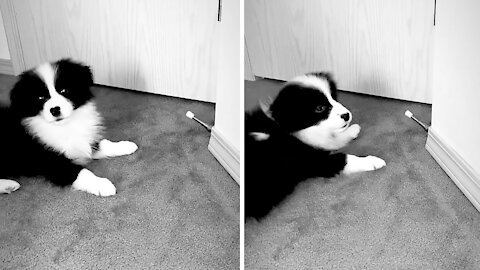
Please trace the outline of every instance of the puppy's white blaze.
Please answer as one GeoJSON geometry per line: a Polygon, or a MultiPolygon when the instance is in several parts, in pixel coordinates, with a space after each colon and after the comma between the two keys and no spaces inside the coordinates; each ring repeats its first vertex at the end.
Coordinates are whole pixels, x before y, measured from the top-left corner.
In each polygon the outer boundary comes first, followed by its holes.
{"type": "Polygon", "coordinates": [[[386,166],[386,162],[383,160],[377,157],[373,156],[362,157],[358,157],[354,155],[347,155],[347,163],[343,171],[341,171],[345,174],[349,174],[359,172],[370,171],[382,168],[382,167],[386,166]]]}
{"type": "Polygon", "coordinates": [[[39,116],[30,117],[23,120],[22,124],[24,124],[31,135],[36,137],[46,146],[64,154],[68,158],[78,164],[86,164],[92,157],[92,144],[101,140],[103,131],[102,119],[97,110],[94,102],[89,102],[84,105],[76,109],[69,118],[65,119],[59,124],[55,122],[50,122],[39,116]]]}
{"type": "Polygon", "coordinates": [[[298,76],[294,78],[291,82],[301,83],[303,85],[311,87],[323,92],[328,99],[329,101],[333,100],[331,96],[331,92],[329,84],[327,80],[311,75],[301,75],[303,76],[298,76]]]}
{"type": "Polygon", "coordinates": [[[0,193],[4,193],[8,194],[20,188],[20,184],[17,182],[12,180],[6,179],[0,179],[0,193]]]}
{"type": "Polygon", "coordinates": [[[35,71],[40,79],[44,82],[49,92],[50,98],[44,105],[41,115],[48,121],[53,122],[57,118],[50,114],[50,109],[56,107],[60,107],[61,116],[64,118],[70,117],[73,110],[73,104],[67,99],[63,96],[59,94],[55,88],[55,84],[56,70],[50,63],[44,63],[36,68],[35,71]]]}
{"type": "Polygon", "coordinates": [[[54,84],[55,80],[56,69],[54,69],[50,63],[44,63],[37,67],[35,71],[41,80],[42,79],[46,86],[49,91],[50,96],[52,96],[59,93],[56,92],[54,84]]]}
{"type": "Polygon", "coordinates": [[[87,169],[82,169],[78,175],[76,180],[72,183],[72,189],[77,190],[83,191],[99,196],[111,196],[116,194],[116,190],[115,186],[111,182],[111,181],[105,178],[101,178],[96,176],[92,172],[87,169]]]}

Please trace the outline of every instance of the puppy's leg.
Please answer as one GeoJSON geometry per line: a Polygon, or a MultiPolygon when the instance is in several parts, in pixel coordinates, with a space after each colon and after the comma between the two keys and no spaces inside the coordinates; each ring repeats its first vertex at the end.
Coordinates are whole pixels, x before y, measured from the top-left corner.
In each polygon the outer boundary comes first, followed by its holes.
{"type": "Polygon", "coordinates": [[[8,194],[20,188],[20,184],[15,181],[7,179],[0,179],[0,193],[4,193],[8,194]]]}
{"type": "Polygon", "coordinates": [[[99,142],[98,149],[93,155],[93,159],[100,159],[104,158],[120,156],[127,155],[134,153],[138,148],[138,147],[135,143],[128,141],[112,142],[106,139],[104,139],[99,142]]]}
{"type": "Polygon", "coordinates": [[[72,189],[77,190],[83,191],[99,196],[111,196],[116,194],[116,189],[114,185],[107,179],[98,177],[91,172],[87,169],[82,169],[79,173],[76,180],[72,184],[72,189]]]}
{"type": "Polygon", "coordinates": [[[346,158],[346,164],[342,172],[345,174],[349,174],[358,172],[369,171],[375,170],[383,167],[386,166],[386,162],[383,160],[379,158],[374,156],[360,157],[353,155],[347,155],[346,158]]]}
{"type": "Polygon", "coordinates": [[[46,167],[43,173],[45,174],[46,179],[57,185],[62,187],[71,185],[71,189],[84,191],[99,196],[110,196],[115,195],[116,191],[115,187],[108,179],[95,176],[92,172],[80,165],[76,164],[67,158],[52,151],[46,153],[44,159],[44,163],[46,167]]]}

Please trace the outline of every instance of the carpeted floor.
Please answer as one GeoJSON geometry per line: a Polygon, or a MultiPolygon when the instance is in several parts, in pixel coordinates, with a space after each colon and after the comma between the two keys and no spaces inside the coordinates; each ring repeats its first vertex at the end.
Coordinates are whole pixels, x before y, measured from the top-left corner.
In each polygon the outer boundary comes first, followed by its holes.
{"type": "MultiPolygon", "coordinates": [[[[105,198],[98,197],[82,192],[75,192],[53,186],[40,179],[20,179],[21,188],[12,194],[0,196],[0,269],[239,269],[239,187],[208,150],[209,134],[199,125],[185,117],[185,112],[189,109],[206,122],[213,123],[215,107],[211,104],[99,86],[94,88],[99,106],[106,120],[108,138],[114,140],[132,140],[138,144],[139,150],[133,155],[106,160],[94,161],[88,166],[98,176],[110,178],[117,188],[117,196],[105,198]]],[[[0,75],[0,99],[5,100],[8,91],[15,81],[13,77],[0,75]]]]}
{"type": "MultiPolygon", "coordinates": [[[[431,116],[431,106],[427,105],[345,92],[341,92],[338,99],[353,112],[353,122],[361,124],[362,130],[359,137],[345,152],[361,155],[376,155],[386,160],[387,166],[381,170],[349,176],[341,176],[328,180],[319,178],[309,180],[299,185],[293,195],[261,222],[250,220],[245,224],[245,269],[480,269],[480,215],[467,199],[433,159],[425,149],[426,133],[415,123],[404,116],[404,110],[409,109],[419,118],[429,124],[431,116]]],[[[258,98],[276,94],[280,82],[266,80],[245,83],[246,109],[252,108],[258,98]]]]}

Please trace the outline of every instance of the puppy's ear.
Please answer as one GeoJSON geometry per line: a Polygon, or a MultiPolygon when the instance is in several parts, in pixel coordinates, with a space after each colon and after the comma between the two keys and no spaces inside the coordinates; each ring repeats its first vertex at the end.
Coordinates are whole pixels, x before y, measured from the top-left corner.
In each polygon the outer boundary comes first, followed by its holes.
{"type": "Polygon", "coordinates": [[[325,79],[326,78],[328,82],[332,98],[335,100],[337,100],[337,85],[333,77],[330,73],[325,73],[326,75],[325,79]]]}
{"type": "Polygon", "coordinates": [[[93,86],[94,83],[93,74],[90,67],[82,64],[80,74],[82,82],[85,83],[86,86],[93,86]]]}
{"type": "Polygon", "coordinates": [[[283,86],[269,107],[270,117],[281,126],[285,129],[289,131],[294,131],[297,129],[296,124],[298,120],[293,112],[299,111],[303,104],[301,104],[301,99],[299,99],[299,95],[295,94],[303,87],[301,85],[294,83],[290,84],[288,83],[283,85],[283,86]]]}
{"type": "Polygon", "coordinates": [[[21,101],[20,100],[26,86],[25,80],[22,80],[23,73],[18,77],[19,79],[18,80],[10,91],[9,95],[10,101],[10,107],[14,110],[18,110],[19,105],[21,105],[21,101]]]}
{"type": "Polygon", "coordinates": [[[18,76],[18,80],[13,87],[10,92],[10,107],[15,114],[22,117],[36,115],[43,106],[42,100],[38,99],[39,96],[30,94],[33,90],[36,93],[41,93],[42,87],[47,91],[44,84],[42,80],[36,76],[30,71],[27,71],[18,76]]]}
{"type": "Polygon", "coordinates": [[[61,77],[67,81],[74,82],[78,85],[84,87],[89,87],[93,85],[93,75],[91,70],[89,66],[85,65],[82,63],[74,61],[69,58],[65,58],[60,60],[56,63],[58,67],[58,72],[63,73],[61,77]]]}

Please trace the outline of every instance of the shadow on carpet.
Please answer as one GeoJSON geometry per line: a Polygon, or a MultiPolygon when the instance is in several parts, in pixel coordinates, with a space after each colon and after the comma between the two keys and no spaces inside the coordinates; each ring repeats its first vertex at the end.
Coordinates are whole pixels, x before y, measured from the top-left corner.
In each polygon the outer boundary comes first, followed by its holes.
{"type": "MultiPolygon", "coordinates": [[[[0,269],[239,269],[239,187],[208,150],[209,134],[196,123],[185,117],[185,111],[191,110],[209,123],[213,122],[215,108],[212,104],[106,87],[96,86],[94,90],[98,106],[106,121],[108,140],[132,140],[138,144],[139,150],[130,156],[94,161],[86,166],[99,176],[108,178],[117,186],[117,195],[105,198],[53,186],[42,179],[18,179],[22,187],[11,195],[0,195],[0,269]]],[[[5,99],[7,91],[15,81],[14,77],[0,76],[0,98],[5,99]]]]}
{"type": "MultiPolygon", "coordinates": [[[[421,127],[403,115],[408,108],[418,117],[428,123],[431,116],[431,106],[422,104],[345,92],[339,92],[339,101],[353,112],[353,122],[362,125],[360,136],[344,152],[359,155],[373,155],[383,158],[388,166],[377,171],[361,173],[349,176],[340,176],[330,179],[317,178],[308,180],[297,187],[296,191],[266,218],[260,222],[249,220],[245,226],[245,269],[480,269],[480,214],[434,160],[425,149],[427,135],[421,127]]],[[[255,82],[245,82],[246,108],[252,108],[258,99],[276,93],[281,82],[260,80],[255,82]]]]}

